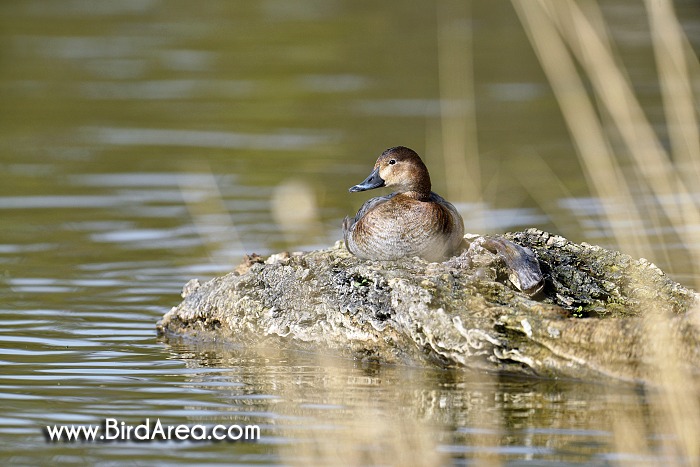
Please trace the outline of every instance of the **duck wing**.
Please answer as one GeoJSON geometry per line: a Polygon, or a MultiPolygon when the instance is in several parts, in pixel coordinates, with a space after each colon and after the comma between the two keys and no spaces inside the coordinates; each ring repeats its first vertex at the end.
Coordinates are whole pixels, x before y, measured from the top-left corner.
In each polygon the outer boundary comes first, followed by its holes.
{"type": "Polygon", "coordinates": [[[353,220],[351,225],[353,225],[359,221],[366,213],[378,206],[388,201],[394,197],[397,193],[393,193],[385,196],[377,197],[373,198],[365,202],[358,211],[353,220]]]}

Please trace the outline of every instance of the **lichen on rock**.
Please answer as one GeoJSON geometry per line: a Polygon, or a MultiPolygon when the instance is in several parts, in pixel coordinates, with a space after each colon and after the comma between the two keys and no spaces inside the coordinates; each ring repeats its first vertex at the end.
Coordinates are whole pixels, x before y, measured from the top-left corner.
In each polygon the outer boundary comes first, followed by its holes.
{"type": "Polygon", "coordinates": [[[465,236],[466,247],[462,254],[442,263],[430,263],[414,257],[395,261],[365,261],[352,256],[340,242],[330,249],[310,252],[247,257],[236,271],[202,284],[191,280],[183,291],[183,301],[160,320],[158,330],[167,336],[224,340],[245,345],[263,343],[288,348],[329,350],[339,355],[388,363],[423,364],[534,375],[581,377],[605,375],[632,380],[644,379],[647,371],[645,313],[658,313],[668,317],[668,325],[678,334],[680,358],[698,362],[700,338],[689,311],[698,304],[698,295],[673,281],[649,262],[595,246],[570,242],[566,239],[534,229],[493,237],[465,236]]]}

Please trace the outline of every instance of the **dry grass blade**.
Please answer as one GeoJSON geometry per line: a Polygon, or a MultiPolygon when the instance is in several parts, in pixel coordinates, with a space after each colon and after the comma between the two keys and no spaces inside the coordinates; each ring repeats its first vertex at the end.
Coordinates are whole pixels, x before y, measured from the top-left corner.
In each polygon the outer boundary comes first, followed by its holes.
{"type": "Polygon", "coordinates": [[[202,163],[188,169],[189,175],[181,177],[179,181],[181,194],[192,220],[192,223],[202,240],[202,245],[207,248],[210,259],[226,256],[231,264],[235,264],[239,261],[241,252],[245,251],[243,243],[223,198],[209,164],[202,163]]]}
{"type": "Polygon", "coordinates": [[[644,238],[629,236],[623,226],[628,225],[641,225],[641,216],[633,199],[627,181],[624,177],[592,103],[587,95],[584,83],[579,76],[574,62],[556,29],[540,4],[533,2],[514,1],[514,5],[550,83],[561,108],[564,118],[575,143],[588,183],[606,208],[604,214],[618,244],[625,244],[634,252],[647,257],[652,251],[644,238]],[[617,212],[609,209],[613,199],[631,208],[617,212]]]}
{"type": "MultiPolygon", "coordinates": [[[[670,154],[665,151],[643,111],[622,68],[615,59],[613,52],[600,37],[587,17],[574,1],[549,2],[552,20],[586,72],[604,109],[610,116],[624,143],[621,149],[632,159],[639,184],[651,192],[678,235],[686,245],[692,245],[694,241],[686,226],[700,224],[700,214],[686,183],[680,175],[684,170],[676,165],[670,154]]],[[[675,121],[667,122],[671,133],[687,133],[684,128],[688,126],[698,127],[693,112],[683,112],[689,120],[678,127],[675,121]],[[680,127],[680,131],[672,130],[680,127]]],[[[700,160],[700,153],[691,154],[686,151],[685,160],[700,160]]],[[[660,66],[660,76],[675,74],[660,66]]],[[[690,248],[689,253],[698,259],[697,252],[690,248]]],[[[685,149],[692,149],[685,144],[685,149]]]]}
{"type": "Polygon", "coordinates": [[[675,15],[671,1],[645,0],[650,26],[662,93],[672,151],[678,164],[688,169],[680,172],[681,176],[685,175],[685,183],[692,187],[700,178],[700,137],[694,104],[696,100],[693,95],[689,60],[695,63],[693,69],[698,69],[698,58],[694,54],[675,15]]]}
{"type": "MultiPolygon", "coordinates": [[[[481,206],[482,193],[475,110],[473,60],[471,26],[465,24],[471,16],[466,3],[452,0],[438,4],[437,16],[438,26],[438,68],[440,92],[440,112],[441,142],[447,190],[446,197],[454,201],[471,201],[481,206]]],[[[482,217],[477,214],[471,221],[472,228],[477,229],[484,223],[478,221],[482,217]]]]}
{"type": "MultiPolygon", "coordinates": [[[[640,105],[608,39],[602,13],[595,2],[578,3],[568,0],[540,0],[536,2],[514,0],[513,3],[557,99],[575,144],[591,190],[603,201],[604,214],[617,242],[633,255],[653,258],[659,249],[648,229],[631,230],[615,227],[630,222],[641,227],[652,220],[654,230],[661,230],[663,218],[667,220],[695,264],[700,264],[700,253],[695,230],[700,224],[700,210],[689,188],[697,181],[700,162],[700,145],[691,71],[698,69],[696,61],[687,63],[687,43],[669,1],[648,0],[647,5],[673,156],[664,149],[640,105]],[[608,119],[622,144],[615,145],[601,119],[608,119]],[[623,171],[620,155],[628,156],[633,171],[623,171]],[[612,200],[622,207],[615,210],[606,201],[612,200]],[[584,82],[592,84],[591,98],[584,82]]],[[[654,451],[672,465],[697,465],[700,460],[700,406],[695,378],[681,370],[678,343],[667,318],[649,306],[644,315],[648,370],[654,385],[649,399],[653,422],[637,435],[648,443],[656,439],[654,451]]],[[[623,415],[614,423],[618,452],[624,453],[632,446],[636,454],[647,455],[650,449],[620,433],[640,428],[632,426],[632,419],[623,415]]]]}
{"type": "MultiPolygon", "coordinates": [[[[605,24],[594,24],[604,18],[595,3],[586,3],[588,15],[574,1],[542,1],[536,2],[513,2],[553,89],[575,143],[590,186],[603,203],[614,200],[619,208],[612,211],[609,203],[605,216],[618,244],[631,254],[658,260],[657,251],[664,255],[663,248],[649,235],[640,235],[638,231],[651,222],[650,231],[662,232],[666,219],[696,265],[700,262],[700,251],[693,226],[700,226],[700,209],[689,187],[700,158],[696,116],[693,107],[691,76],[678,76],[689,69],[681,58],[669,59],[659,64],[662,87],[667,115],[671,116],[668,122],[669,131],[675,141],[674,147],[681,147],[682,154],[672,156],[665,151],[643,111],[605,33],[605,24]],[[604,124],[599,120],[607,116],[622,144],[612,141],[604,124]],[[632,173],[623,174],[621,155],[625,155],[631,163],[632,173]],[[585,82],[591,83],[598,107],[588,95],[585,82]],[[684,101],[678,108],[671,109],[672,102],[684,101]],[[577,62],[585,73],[583,78],[578,74],[577,62]],[[624,225],[636,227],[631,233],[624,225]],[[678,125],[681,115],[685,120],[678,125]]],[[[680,26],[670,27],[669,11],[665,10],[664,30],[671,29],[678,35],[680,26]]],[[[678,37],[675,42],[684,43],[678,37]]],[[[660,44],[656,50],[664,50],[660,44]]]]}

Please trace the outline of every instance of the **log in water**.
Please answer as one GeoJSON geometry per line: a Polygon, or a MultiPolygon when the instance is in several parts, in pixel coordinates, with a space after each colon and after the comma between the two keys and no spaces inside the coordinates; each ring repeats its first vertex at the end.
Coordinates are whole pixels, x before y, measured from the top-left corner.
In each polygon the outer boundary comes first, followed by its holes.
{"type": "Polygon", "coordinates": [[[202,284],[193,279],[183,290],[183,302],[167,313],[158,324],[159,332],[168,336],[224,340],[246,345],[266,345],[330,351],[340,355],[389,363],[422,364],[554,377],[588,378],[602,375],[633,381],[646,380],[651,370],[650,339],[655,338],[648,316],[659,316],[677,345],[677,357],[691,369],[700,356],[697,294],[675,282],[650,262],[592,245],[576,243],[535,229],[493,237],[465,236],[465,252],[443,263],[429,263],[417,258],[388,262],[358,260],[339,243],[327,250],[247,258],[236,271],[202,284]]]}

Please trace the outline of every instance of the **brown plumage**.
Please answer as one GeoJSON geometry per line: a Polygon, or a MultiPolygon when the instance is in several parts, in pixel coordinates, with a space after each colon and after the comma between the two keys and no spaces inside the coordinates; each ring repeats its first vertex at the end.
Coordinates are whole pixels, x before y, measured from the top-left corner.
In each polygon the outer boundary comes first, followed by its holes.
{"type": "Polygon", "coordinates": [[[463,220],[454,206],[432,191],[428,170],[416,152],[406,147],[396,147],[385,150],[377,161],[371,174],[361,183],[350,188],[351,192],[363,191],[385,186],[397,190],[389,195],[370,199],[360,209],[354,218],[346,217],[343,223],[344,238],[348,250],[360,258],[379,260],[393,260],[404,257],[418,256],[431,261],[444,260],[457,252],[464,234],[463,220]]]}

